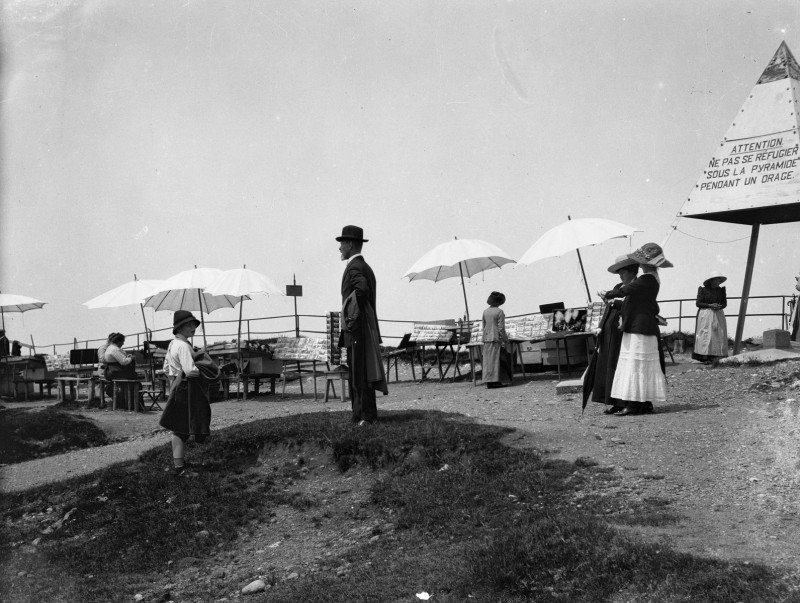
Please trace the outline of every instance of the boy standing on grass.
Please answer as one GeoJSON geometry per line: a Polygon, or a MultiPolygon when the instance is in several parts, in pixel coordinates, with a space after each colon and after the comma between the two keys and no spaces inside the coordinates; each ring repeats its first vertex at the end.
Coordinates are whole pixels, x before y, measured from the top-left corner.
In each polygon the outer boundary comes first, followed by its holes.
{"type": "Polygon", "coordinates": [[[188,339],[193,337],[200,322],[189,312],[182,309],[174,313],[173,326],[173,333],[175,337],[170,344],[165,357],[164,367],[169,383],[169,399],[158,424],[172,432],[173,474],[180,477],[187,473],[185,461],[185,444],[192,434],[198,443],[204,443],[210,434],[210,424],[211,412],[208,382],[200,376],[200,369],[196,366],[194,349],[188,339]]]}

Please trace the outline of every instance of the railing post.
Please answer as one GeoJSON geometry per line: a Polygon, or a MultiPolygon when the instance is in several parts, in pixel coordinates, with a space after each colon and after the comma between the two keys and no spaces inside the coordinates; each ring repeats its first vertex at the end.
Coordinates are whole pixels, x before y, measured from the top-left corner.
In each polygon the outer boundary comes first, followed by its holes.
{"type": "Polygon", "coordinates": [[[679,320],[678,331],[682,333],[682,300],[679,300],[679,320]]]}

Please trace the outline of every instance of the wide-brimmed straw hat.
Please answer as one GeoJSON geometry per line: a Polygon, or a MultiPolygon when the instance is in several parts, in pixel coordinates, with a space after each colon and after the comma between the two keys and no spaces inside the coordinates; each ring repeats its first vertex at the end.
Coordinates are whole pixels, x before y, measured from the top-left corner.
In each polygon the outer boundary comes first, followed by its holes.
{"type": "Polygon", "coordinates": [[[501,305],[505,303],[506,299],[505,295],[502,292],[492,291],[487,300],[487,305],[501,305]]]}
{"type": "Polygon", "coordinates": [[[341,236],[336,237],[336,241],[347,241],[368,242],[368,240],[363,238],[364,233],[362,228],[354,225],[348,225],[343,227],[341,236]]]}
{"type": "Polygon", "coordinates": [[[638,266],[638,262],[632,259],[626,254],[617,257],[614,264],[608,267],[608,271],[611,273],[616,273],[623,268],[634,266],[638,266]]]}
{"type": "Polygon", "coordinates": [[[195,326],[199,326],[201,323],[198,319],[194,317],[190,311],[183,310],[179,310],[174,313],[173,322],[173,334],[177,333],[178,329],[186,324],[191,322],[195,323],[195,326]]]}
{"type": "Polygon", "coordinates": [[[626,256],[641,265],[652,266],[658,268],[666,268],[673,267],[673,264],[664,257],[663,249],[658,244],[650,242],[642,246],[634,252],[626,256]]]}
{"type": "Polygon", "coordinates": [[[708,277],[702,282],[705,287],[709,287],[709,284],[712,279],[720,279],[719,284],[724,283],[727,279],[727,277],[723,275],[723,273],[719,271],[712,271],[708,277]]]}

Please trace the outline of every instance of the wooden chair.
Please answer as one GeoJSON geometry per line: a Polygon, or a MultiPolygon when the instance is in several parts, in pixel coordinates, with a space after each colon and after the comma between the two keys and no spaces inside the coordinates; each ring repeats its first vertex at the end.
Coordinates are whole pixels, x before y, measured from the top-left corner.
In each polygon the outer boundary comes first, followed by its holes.
{"type": "Polygon", "coordinates": [[[325,371],[326,385],[324,398],[324,402],[327,403],[329,399],[329,389],[332,393],[332,397],[337,399],[335,388],[335,382],[338,378],[340,382],[341,395],[340,399],[342,402],[346,402],[347,396],[346,384],[349,378],[349,372],[341,368],[325,371]]]}
{"type": "Polygon", "coordinates": [[[392,363],[394,363],[395,373],[395,381],[399,381],[398,370],[398,358],[403,355],[407,354],[410,360],[413,380],[416,381],[414,361],[414,353],[416,345],[411,339],[411,333],[406,333],[398,345],[396,349],[387,354],[387,362],[386,375],[388,383],[392,363]]]}

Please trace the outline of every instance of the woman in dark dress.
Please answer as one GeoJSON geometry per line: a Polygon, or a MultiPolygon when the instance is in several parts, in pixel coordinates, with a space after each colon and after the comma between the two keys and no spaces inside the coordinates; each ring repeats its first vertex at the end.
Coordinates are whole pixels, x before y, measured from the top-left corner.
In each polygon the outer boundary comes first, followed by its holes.
{"type": "Polygon", "coordinates": [[[715,271],[706,279],[698,290],[696,304],[698,311],[696,322],[695,340],[692,358],[704,363],[710,363],[722,357],[728,357],[728,337],[724,309],[727,305],[726,289],[720,285],[727,279],[722,273],[715,271]]]}
{"type": "MultiPolygon", "coordinates": [[[[592,401],[608,405],[603,414],[613,414],[622,410],[625,406],[624,402],[611,398],[611,392],[623,334],[620,325],[622,299],[612,299],[605,307],[604,313],[600,321],[600,331],[598,339],[596,367],[594,375],[594,382],[591,397],[592,401]]],[[[609,266],[608,271],[619,275],[621,281],[611,290],[616,293],[623,286],[628,284],[636,278],[639,267],[637,262],[626,255],[618,257],[613,265],[609,266]]],[[[605,292],[601,292],[601,297],[605,297],[605,292]]]]}

